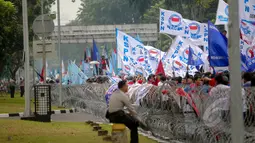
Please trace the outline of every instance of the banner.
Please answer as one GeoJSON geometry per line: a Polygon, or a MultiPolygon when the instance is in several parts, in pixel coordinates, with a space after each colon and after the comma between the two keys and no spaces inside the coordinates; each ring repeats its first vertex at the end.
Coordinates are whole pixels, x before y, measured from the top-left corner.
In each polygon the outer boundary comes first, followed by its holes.
{"type": "Polygon", "coordinates": [[[242,40],[240,40],[240,44],[241,56],[242,65],[244,68],[245,69],[250,72],[254,71],[255,67],[255,46],[251,46],[247,44],[247,43],[242,40]]]}
{"type": "Polygon", "coordinates": [[[208,42],[207,38],[208,32],[207,24],[196,22],[198,21],[187,20],[189,19],[183,19],[181,14],[178,13],[174,11],[164,10],[166,9],[160,9],[160,24],[159,31],[160,33],[164,33],[172,35],[182,36],[187,38],[191,40],[197,45],[204,45],[208,43],[208,42]]]}
{"type": "Polygon", "coordinates": [[[184,33],[186,38],[190,39],[195,45],[203,45],[209,41],[205,41],[204,35],[206,37],[205,32],[209,30],[206,30],[207,26],[204,25],[206,24],[199,23],[199,22],[186,19],[183,19],[183,22],[184,20],[186,26],[185,27],[185,33],[184,33]]]}
{"type": "Polygon", "coordinates": [[[162,33],[166,33],[172,35],[176,35],[185,36],[185,23],[183,21],[182,15],[176,12],[163,9],[160,9],[160,15],[159,28],[159,32],[162,33]]]}
{"type": "Polygon", "coordinates": [[[242,21],[240,25],[241,37],[241,39],[249,45],[254,46],[255,44],[255,25],[252,24],[244,21],[242,21]]]}
{"type": "Polygon", "coordinates": [[[154,74],[156,70],[159,63],[160,59],[164,56],[165,52],[162,52],[162,51],[151,46],[144,46],[145,54],[145,63],[149,65],[150,65],[151,69],[152,69],[152,73],[154,74]]]}
{"type": "Polygon", "coordinates": [[[223,0],[219,0],[217,12],[216,17],[215,25],[224,25],[228,24],[228,23],[229,7],[227,3],[223,0]]]}
{"type": "MultiPolygon", "coordinates": [[[[240,21],[244,21],[248,22],[252,24],[255,24],[255,1],[253,0],[239,0],[239,13],[240,21]]],[[[228,23],[228,18],[229,12],[228,7],[229,7],[227,3],[222,0],[219,0],[218,8],[217,13],[215,25],[224,25],[228,23]]]]}
{"type": "Polygon", "coordinates": [[[135,69],[138,68],[144,68],[148,75],[153,73],[153,69],[152,68],[148,62],[147,58],[147,53],[145,53],[145,50],[144,45],[132,37],[123,32],[122,32],[117,29],[116,30],[116,35],[118,59],[119,59],[118,64],[122,64],[117,66],[119,67],[119,69],[126,74],[131,75],[135,75],[135,69]]]}
{"type": "Polygon", "coordinates": [[[255,24],[255,0],[239,0],[239,10],[240,20],[243,21],[247,21],[251,23],[255,24]]]}
{"type": "Polygon", "coordinates": [[[208,25],[209,29],[208,33],[209,35],[208,39],[209,57],[210,66],[215,67],[224,67],[229,65],[228,58],[228,42],[226,37],[220,33],[216,27],[209,21],[208,20],[208,25]]]}
{"type": "MultiPolygon", "coordinates": [[[[165,64],[165,69],[166,71],[170,70],[173,72],[175,72],[175,76],[180,76],[184,77],[186,73],[189,54],[189,47],[191,47],[194,53],[194,56],[196,56],[204,61],[205,59],[204,53],[200,48],[193,44],[191,43],[193,42],[188,39],[185,39],[179,36],[177,36],[175,40],[169,49],[169,50],[162,59],[165,64]]],[[[197,70],[195,67],[196,66],[188,66],[189,68],[189,74],[193,75],[197,70]]],[[[169,74],[169,72],[165,72],[168,74],[169,74]]]]}

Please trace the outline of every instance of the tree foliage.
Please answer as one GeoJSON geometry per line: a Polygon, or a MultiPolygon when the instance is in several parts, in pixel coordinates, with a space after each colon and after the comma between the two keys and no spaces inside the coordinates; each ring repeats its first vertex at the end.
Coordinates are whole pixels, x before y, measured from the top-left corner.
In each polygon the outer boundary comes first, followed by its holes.
{"type": "MultiPolygon", "coordinates": [[[[82,0],[82,3],[78,13],[77,19],[69,23],[69,25],[91,25],[110,24],[147,23],[159,23],[159,8],[162,8],[178,12],[178,13],[182,14],[183,18],[188,19],[195,20],[201,22],[206,22],[209,20],[214,21],[216,12],[217,10],[218,0],[126,0],[82,0]]],[[[156,42],[156,47],[164,51],[168,49],[172,41],[168,36],[163,35],[159,34],[159,41],[156,42]]]]}
{"type": "Polygon", "coordinates": [[[77,19],[78,23],[82,25],[94,25],[115,24],[122,24],[135,23],[139,23],[140,21],[140,16],[141,16],[134,6],[130,5],[128,1],[120,0],[82,0],[80,10],[79,8],[77,19]]]}
{"type": "MultiPolygon", "coordinates": [[[[2,74],[6,72],[11,75],[11,78],[15,78],[16,71],[23,65],[23,29],[22,24],[23,26],[22,5],[22,0],[0,0],[0,55],[0,75],[2,76],[6,76],[2,74]],[[3,73],[3,69],[8,70],[4,72],[3,73]]],[[[29,34],[30,42],[33,39],[32,24],[34,20],[37,16],[41,14],[41,9],[40,0],[28,0],[28,16],[29,34]]],[[[50,8],[51,4],[56,0],[47,0],[49,1],[44,0],[44,7],[45,13],[50,12],[50,8]]]]}

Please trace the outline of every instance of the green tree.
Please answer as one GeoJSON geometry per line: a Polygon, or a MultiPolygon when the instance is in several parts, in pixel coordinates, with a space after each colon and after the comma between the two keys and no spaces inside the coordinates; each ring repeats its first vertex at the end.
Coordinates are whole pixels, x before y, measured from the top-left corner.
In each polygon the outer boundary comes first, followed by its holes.
{"type": "Polygon", "coordinates": [[[0,72],[2,73],[3,70],[6,63],[6,56],[11,50],[9,47],[12,43],[9,39],[10,36],[16,36],[15,30],[17,29],[17,19],[15,15],[17,12],[16,8],[15,7],[11,2],[3,0],[0,0],[0,72]]]}
{"type": "MultiPolygon", "coordinates": [[[[0,18],[1,18],[0,23],[1,26],[0,29],[3,28],[6,30],[0,30],[0,45],[1,49],[0,62],[0,75],[5,76],[2,71],[6,68],[7,72],[11,75],[11,78],[15,79],[15,75],[18,69],[23,66],[23,29],[22,24],[23,26],[22,5],[22,1],[20,0],[1,0],[0,7],[0,13],[1,11],[0,18]],[[2,10],[5,11],[11,11],[9,12],[1,12],[2,10]],[[7,5],[8,7],[5,6],[7,5]]],[[[32,28],[32,24],[34,20],[37,16],[41,14],[41,11],[40,0],[28,0],[28,16],[29,34],[30,42],[32,42],[33,36],[32,28]]],[[[44,0],[44,7],[45,13],[49,12],[50,10],[51,5],[56,0],[47,0],[49,1],[44,0]]]]}
{"type": "Polygon", "coordinates": [[[130,5],[128,1],[118,0],[82,0],[81,6],[78,12],[78,15],[76,20],[82,25],[94,25],[115,24],[120,24],[139,23],[140,21],[140,15],[138,11],[134,8],[135,7],[130,5]]]}

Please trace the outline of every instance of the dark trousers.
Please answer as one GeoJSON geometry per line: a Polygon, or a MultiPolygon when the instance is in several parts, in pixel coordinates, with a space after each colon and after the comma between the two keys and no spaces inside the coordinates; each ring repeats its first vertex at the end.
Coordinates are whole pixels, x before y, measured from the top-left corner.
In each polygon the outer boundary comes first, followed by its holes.
{"type": "Polygon", "coordinates": [[[11,98],[14,98],[15,90],[15,86],[10,86],[10,90],[11,98]]]}
{"type": "Polygon", "coordinates": [[[23,97],[24,96],[24,92],[25,92],[24,86],[20,86],[20,96],[23,97]]]}
{"type": "Polygon", "coordinates": [[[137,129],[139,125],[139,124],[138,120],[123,111],[116,111],[118,112],[110,113],[106,113],[108,114],[107,116],[111,123],[118,123],[125,124],[131,131],[131,143],[138,143],[138,129],[137,129]]]}

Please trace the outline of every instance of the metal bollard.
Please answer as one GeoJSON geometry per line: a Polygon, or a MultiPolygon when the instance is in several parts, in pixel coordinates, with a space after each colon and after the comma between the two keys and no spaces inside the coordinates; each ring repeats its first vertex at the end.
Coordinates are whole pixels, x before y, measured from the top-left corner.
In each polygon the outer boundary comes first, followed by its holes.
{"type": "Polygon", "coordinates": [[[112,127],[112,143],[128,143],[127,130],[125,125],[123,124],[113,124],[112,127]]]}

